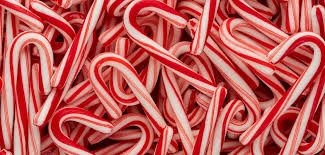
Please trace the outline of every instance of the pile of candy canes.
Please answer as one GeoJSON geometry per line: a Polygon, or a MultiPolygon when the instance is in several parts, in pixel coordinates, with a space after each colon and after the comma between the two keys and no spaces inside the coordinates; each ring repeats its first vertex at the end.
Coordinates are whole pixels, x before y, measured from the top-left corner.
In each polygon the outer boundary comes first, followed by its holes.
{"type": "Polygon", "coordinates": [[[148,154],[163,155],[167,154],[180,155],[252,154],[257,155],[280,154],[284,155],[325,153],[325,40],[325,0],[320,0],[0,0],[0,61],[1,82],[0,125],[0,154],[30,155],[51,154],[123,154],[127,155],[148,154]]]}

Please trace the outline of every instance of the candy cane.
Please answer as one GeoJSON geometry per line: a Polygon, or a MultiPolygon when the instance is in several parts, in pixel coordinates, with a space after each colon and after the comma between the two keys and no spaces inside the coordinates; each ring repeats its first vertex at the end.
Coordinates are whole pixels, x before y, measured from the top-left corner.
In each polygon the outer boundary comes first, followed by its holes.
{"type": "MultiPolygon", "coordinates": [[[[112,93],[112,95],[119,103],[124,104],[131,105],[138,104],[138,100],[137,102],[135,95],[131,93],[131,94],[124,92],[124,90],[120,89],[124,87],[122,85],[121,77],[117,72],[117,71],[113,69],[111,78],[110,83],[110,89],[112,93]],[[117,82],[113,82],[111,81],[119,81],[117,82]]],[[[149,93],[151,93],[157,82],[160,69],[160,65],[158,61],[153,58],[150,57],[149,60],[148,64],[141,74],[144,75],[142,79],[143,83],[146,87],[149,93]]],[[[167,43],[167,38],[163,38],[159,40],[157,39],[159,34],[160,33],[164,33],[165,29],[165,27],[160,18],[159,21],[157,28],[153,33],[153,38],[158,41],[161,45],[167,43]]],[[[122,47],[119,47],[119,45],[117,41],[116,51],[120,53],[123,52],[123,57],[127,56],[126,55],[127,50],[122,50],[126,48],[122,47]]],[[[116,40],[119,41],[121,40],[116,40]]]]}
{"type": "Polygon", "coordinates": [[[325,36],[325,30],[324,26],[325,18],[325,10],[324,6],[320,5],[314,5],[316,6],[312,7],[311,12],[311,18],[312,32],[314,32],[318,34],[324,38],[325,36]]]}
{"type": "Polygon", "coordinates": [[[299,145],[304,135],[305,130],[309,119],[313,116],[319,103],[325,92],[323,87],[325,78],[323,77],[325,74],[322,70],[322,72],[318,77],[307,99],[306,100],[296,121],[289,136],[288,140],[284,147],[282,148],[281,153],[282,154],[290,153],[293,154],[297,152],[299,145]]]}
{"type": "Polygon", "coordinates": [[[212,99],[207,113],[205,117],[205,119],[202,125],[197,139],[196,140],[195,145],[193,150],[193,154],[205,154],[210,140],[211,140],[213,130],[217,121],[217,118],[219,114],[219,112],[221,108],[227,92],[225,88],[220,87],[218,88],[217,88],[212,99]]]}
{"type": "Polygon", "coordinates": [[[39,72],[38,68],[39,68],[38,64],[35,64],[32,66],[31,73],[30,95],[30,102],[28,108],[28,118],[29,116],[28,125],[28,150],[29,154],[41,155],[41,135],[40,128],[34,125],[33,122],[34,116],[35,114],[38,110],[41,105],[41,100],[38,83],[39,79],[38,78],[39,72]]]}
{"type": "Polygon", "coordinates": [[[300,31],[312,31],[313,27],[312,29],[312,21],[310,19],[312,18],[311,13],[311,11],[313,7],[313,1],[305,0],[303,0],[301,3],[301,9],[300,13],[301,11],[300,24],[300,31]]]}
{"type": "Polygon", "coordinates": [[[67,137],[64,134],[61,129],[63,122],[68,121],[68,120],[75,121],[88,126],[96,130],[104,133],[108,133],[112,131],[113,125],[105,120],[89,112],[79,108],[64,108],[58,111],[57,111],[49,123],[49,134],[55,144],[56,145],[66,152],[74,154],[74,153],[83,154],[92,154],[92,153],[88,151],[88,150],[73,142],[67,137]]]}
{"type": "Polygon", "coordinates": [[[303,32],[292,36],[282,43],[276,48],[269,53],[268,57],[273,63],[277,63],[280,60],[287,55],[292,52],[292,50],[301,45],[310,45],[314,50],[314,57],[309,67],[300,77],[295,83],[286,93],[272,108],[268,113],[263,115],[261,119],[257,122],[244,133],[241,135],[240,140],[244,145],[249,143],[264,131],[266,127],[278,117],[280,113],[286,110],[295,101],[305,88],[309,86],[311,82],[316,76],[324,66],[324,62],[322,61],[322,57],[324,54],[323,47],[324,49],[324,42],[322,38],[315,34],[307,32],[303,32]],[[303,38],[304,43],[300,42],[303,38]]]}
{"type": "MultiPolygon", "coordinates": [[[[46,92],[49,92],[51,88],[50,85],[50,80],[52,72],[53,60],[53,56],[51,47],[49,43],[45,37],[38,33],[34,32],[24,32],[17,36],[13,42],[9,52],[6,56],[4,64],[4,73],[5,77],[3,83],[4,81],[3,93],[2,104],[2,108],[1,115],[6,119],[1,121],[3,136],[6,147],[10,148],[13,117],[13,108],[15,104],[16,91],[15,88],[17,81],[17,76],[18,60],[17,60],[20,56],[22,47],[26,46],[28,44],[33,43],[39,48],[40,52],[41,62],[42,66],[41,71],[43,79],[42,80],[42,85],[46,92]]],[[[18,116],[22,115],[17,112],[18,116]]]]}
{"type": "MultiPolygon", "coordinates": [[[[270,134],[273,140],[278,146],[283,147],[287,141],[287,138],[285,133],[282,133],[287,131],[283,131],[279,128],[284,128],[286,127],[282,125],[288,125],[283,122],[288,121],[294,121],[297,117],[299,115],[300,109],[296,107],[289,107],[288,110],[281,114],[278,119],[275,120],[270,132],[270,134]]],[[[319,127],[316,121],[312,120],[310,120],[310,122],[307,127],[307,131],[311,133],[313,134],[311,135],[316,135],[317,129],[319,129],[319,127]]],[[[302,145],[308,144],[309,143],[302,142],[302,145]]],[[[288,130],[287,128],[286,130],[288,130]]]]}
{"type": "Polygon", "coordinates": [[[20,62],[19,64],[17,77],[17,81],[16,88],[22,88],[20,89],[16,89],[16,93],[17,99],[16,97],[15,112],[15,116],[13,134],[13,142],[14,146],[13,151],[14,154],[26,154],[27,146],[28,123],[28,107],[30,92],[30,87],[29,89],[30,84],[29,80],[30,74],[30,58],[29,54],[30,52],[30,48],[23,48],[18,61],[20,62]]]}
{"type": "MultiPolygon", "coordinates": [[[[166,124],[161,115],[158,109],[154,103],[150,95],[146,90],[142,83],[139,79],[138,75],[131,64],[124,58],[115,54],[111,53],[106,53],[98,55],[94,58],[91,64],[89,74],[89,78],[92,85],[98,97],[102,100],[103,103],[111,104],[107,102],[104,102],[106,98],[102,97],[106,97],[102,92],[106,92],[107,88],[101,77],[100,73],[100,69],[105,66],[109,65],[114,67],[120,71],[132,90],[135,95],[138,99],[148,117],[150,121],[157,130],[160,131],[166,126],[166,124]]],[[[112,105],[105,105],[103,107],[112,105]]],[[[111,113],[113,111],[107,111],[111,113]]]]}
{"type": "Polygon", "coordinates": [[[298,32],[299,28],[299,19],[300,1],[298,0],[288,0],[286,12],[286,16],[284,17],[286,20],[286,25],[285,30],[290,34],[292,34],[298,32]]]}
{"type": "Polygon", "coordinates": [[[316,135],[314,140],[311,142],[305,144],[301,144],[299,147],[299,152],[301,152],[303,154],[316,154],[316,153],[321,151],[324,147],[325,143],[324,134],[324,123],[325,125],[324,119],[325,113],[324,100],[323,98],[321,105],[322,103],[321,109],[321,113],[319,122],[319,126],[317,130],[317,135],[316,135]]]}
{"type": "Polygon", "coordinates": [[[145,154],[148,150],[153,142],[154,135],[153,130],[148,120],[145,116],[137,114],[127,114],[125,115],[124,115],[120,118],[112,122],[114,126],[111,133],[109,134],[104,135],[98,132],[90,136],[89,139],[90,143],[94,143],[98,141],[97,140],[96,138],[100,138],[98,137],[99,135],[101,140],[103,136],[105,137],[109,137],[107,136],[111,135],[120,130],[130,126],[136,126],[140,128],[142,132],[141,138],[138,141],[134,146],[127,150],[122,153],[123,154],[145,154]]]}
{"type": "Polygon", "coordinates": [[[172,24],[176,26],[181,28],[186,26],[186,21],[184,17],[173,9],[160,2],[156,1],[148,1],[138,0],[140,1],[135,1],[130,4],[125,11],[123,18],[123,22],[128,34],[133,41],[137,43],[149,52],[151,56],[152,56],[168,67],[170,69],[176,74],[181,77],[189,81],[193,85],[207,94],[211,94],[216,87],[210,82],[200,76],[196,74],[187,67],[181,62],[177,59],[169,54],[167,50],[163,48],[143,34],[143,33],[139,28],[135,20],[137,15],[141,10],[146,8],[146,10],[152,8],[152,11],[156,11],[160,14],[166,19],[172,22],[172,24]]]}
{"type": "Polygon", "coordinates": [[[35,117],[34,123],[38,125],[44,125],[49,119],[55,111],[60,102],[63,98],[79,70],[81,69],[81,65],[85,60],[89,52],[91,44],[87,44],[87,41],[91,42],[91,35],[97,21],[102,11],[104,5],[108,1],[101,1],[95,0],[90,9],[88,13],[84,23],[80,31],[77,35],[62,61],[56,71],[53,75],[52,80],[52,86],[61,86],[68,83],[65,88],[53,91],[51,93],[35,117]],[[76,64],[73,67],[72,64],[76,64]]]}
{"type": "Polygon", "coordinates": [[[194,54],[200,54],[203,50],[204,46],[212,25],[212,23],[214,20],[217,9],[219,6],[219,4],[220,0],[206,0],[205,2],[203,11],[201,15],[198,27],[193,39],[191,47],[191,52],[194,54]]]}
{"type": "Polygon", "coordinates": [[[154,155],[166,155],[167,153],[168,148],[172,139],[173,134],[173,130],[172,128],[167,126],[168,127],[165,127],[159,139],[159,141],[157,145],[155,150],[154,155]]]}

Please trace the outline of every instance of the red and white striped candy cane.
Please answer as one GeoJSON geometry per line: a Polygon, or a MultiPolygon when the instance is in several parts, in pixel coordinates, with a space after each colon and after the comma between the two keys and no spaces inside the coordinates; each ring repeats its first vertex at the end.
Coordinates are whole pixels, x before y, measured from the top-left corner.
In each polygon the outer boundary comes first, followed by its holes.
{"type": "Polygon", "coordinates": [[[269,53],[268,57],[272,63],[276,63],[282,60],[285,56],[290,54],[297,47],[304,45],[308,45],[314,49],[314,56],[312,61],[308,68],[300,77],[295,83],[277,103],[271,108],[270,112],[264,114],[260,120],[259,120],[251,127],[244,133],[241,135],[240,140],[243,144],[247,144],[253,141],[257,137],[284,111],[291,106],[303,91],[303,90],[309,86],[316,77],[320,71],[324,68],[325,62],[322,60],[325,53],[325,44],[324,40],[317,35],[313,33],[307,32],[304,32],[293,35],[282,43],[277,47],[269,53]]]}
{"type": "Polygon", "coordinates": [[[68,153],[75,154],[93,154],[88,150],[75,143],[65,136],[61,129],[62,125],[65,121],[75,121],[85,125],[94,129],[95,130],[105,133],[109,133],[112,131],[113,125],[107,121],[87,111],[80,108],[63,108],[56,112],[55,114],[49,123],[49,134],[53,141],[55,145],[56,145],[61,149],[68,153]]]}
{"type": "Polygon", "coordinates": [[[45,125],[50,118],[53,114],[66,93],[70,87],[77,74],[81,68],[83,63],[86,59],[90,50],[90,46],[94,40],[93,31],[101,13],[102,13],[103,9],[103,5],[107,4],[107,0],[102,1],[98,0],[95,0],[92,5],[88,13],[84,23],[72,43],[70,47],[53,76],[51,80],[52,80],[52,86],[56,86],[60,87],[54,90],[53,90],[35,117],[34,123],[38,125],[45,125]],[[63,88],[61,87],[67,83],[68,85],[63,88]]]}
{"type": "MultiPolygon", "coordinates": [[[[74,103],[79,102],[83,99],[80,98],[86,99],[85,96],[91,97],[89,96],[92,96],[88,93],[93,93],[93,89],[88,79],[86,79],[86,80],[73,87],[69,90],[65,96],[64,101],[69,104],[70,103],[74,103]]],[[[128,60],[133,64],[131,65],[136,66],[145,60],[149,55],[146,53],[145,53],[143,49],[141,49],[134,51],[128,58],[128,60]]],[[[103,78],[105,82],[108,82],[110,78],[111,74],[111,69],[107,69],[101,74],[103,74],[103,78]]]]}
{"type": "MultiPolygon", "coordinates": [[[[153,125],[156,130],[160,132],[166,125],[166,124],[150,95],[139,79],[139,77],[137,73],[131,64],[124,58],[118,55],[111,53],[104,53],[95,57],[92,61],[89,71],[89,78],[92,85],[98,97],[105,101],[104,95],[105,89],[107,89],[105,82],[103,82],[101,75],[101,68],[105,66],[112,66],[117,69],[121,72],[124,78],[135,95],[138,99],[142,107],[150,121],[153,125]]],[[[110,105],[103,105],[106,106],[110,106],[109,109],[113,107],[110,105]]],[[[107,111],[111,113],[113,112],[116,113],[116,111],[107,111]]],[[[102,104],[109,104],[107,101],[102,104]]]]}
{"type": "Polygon", "coordinates": [[[312,30],[312,32],[314,32],[318,34],[322,37],[325,38],[325,26],[324,28],[325,20],[325,10],[324,6],[320,5],[315,5],[311,10],[311,18],[308,19],[311,20],[312,30]]]}
{"type": "Polygon", "coordinates": [[[304,32],[305,31],[312,31],[313,27],[312,29],[312,19],[311,21],[312,16],[311,11],[313,7],[314,3],[314,0],[302,0],[301,4],[300,19],[300,31],[304,32]]]}
{"type": "Polygon", "coordinates": [[[215,17],[220,0],[206,0],[204,4],[204,8],[201,14],[197,30],[192,41],[191,48],[191,53],[199,55],[203,50],[206,40],[209,35],[210,30],[215,17]]]}
{"type": "MultiPolygon", "coordinates": [[[[21,52],[23,47],[31,43],[36,45],[39,49],[42,67],[41,68],[42,80],[42,84],[45,92],[49,92],[51,89],[50,83],[50,79],[52,74],[53,60],[53,55],[51,47],[48,41],[44,36],[39,33],[33,32],[24,32],[17,36],[13,42],[10,48],[8,53],[5,58],[4,65],[4,69],[3,73],[5,77],[3,82],[4,82],[1,113],[2,117],[7,119],[2,119],[1,123],[3,135],[4,140],[6,147],[10,148],[11,147],[13,115],[14,115],[13,111],[13,107],[15,106],[16,95],[17,75],[18,64],[21,52]]],[[[16,116],[19,120],[19,116],[23,116],[18,111],[16,116]]]]}
{"type": "Polygon", "coordinates": [[[141,10],[148,10],[156,12],[162,16],[165,19],[169,21],[174,25],[181,28],[186,26],[186,22],[185,17],[180,14],[170,7],[169,7],[163,3],[156,1],[148,1],[140,0],[138,1],[133,1],[127,8],[124,14],[123,18],[123,22],[128,34],[131,39],[149,52],[151,56],[152,56],[158,60],[164,65],[173,71],[174,73],[188,81],[194,86],[202,91],[207,94],[211,95],[215,88],[215,87],[212,83],[205,79],[201,76],[195,73],[180,61],[170,54],[169,54],[167,50],[162,47],[157,43],[147,37],[140,29],[136,21],[136,17],[141,10]]]}
{"type": "MultiPolygon", "coordinates": [[[[325,129],[325,122],[324,118],[325,114],[325,108],[324,104],[325,102],[323,97],[321,104],[321,113],[319,122],[318,127],[316,133],[317,131],[317,133],[314,139],[310,142],[301,144],[299,147],[299,152],[303,154],[316,154],[322,150],[324,150],[325,141],[324,137],[325,129]]],[[[310,126],[312,125],[309,125],[306,127],[310,126]]]]}
{"type": "Polygon", "coordinates": [[[210,104],[204,121],[201,127],[198,137],[197,137],[193,151],[193,154],[205,154],[208,147],[209,143],[212,139],[211,139],[213,132],[214,127],[215,129],[215,124],[216,124],[219,113],[226,97],[226,93],[227,93],[226,89],[222,87],[218,87],[215,92],[212,99],[210,104]]]}
{"type": "Polygon", "coordinates": [[[0,6],[2,7],[11,13],[16,16],[25,23],[30,26],[31,29],[37,32],[39,32],[43,30],[44,26],[44,24],[41,18],[36,15],[22,5],[18,2],[14,0],[4,0],[0,2],[0,6]]]}
{"type": "Polygon", "coordinates": [[[148,120],[145,116],[138,114],[127,114],[122,116],[122,117],[118,119],[113,121],[112,123],[114,126],[111,133],[107,134],[104,134],[97,132],[93,134],[89,137],[89,142],[92,144],[98,142],[98,138],[103,140],[103,137],[107,137],[110,135],[112,135],[118,131],[128,127],[130,126],[134,126],[139,127],[142,132],[142,133],[141,137],[136,144],[127,150],[122,153],[123,154],[127,155],[128,154],[132,155],[141,154],[145,154],[151,146],[153,142],[154,137],[154,133],[152,128],[148,120]]]}
{"type": "Polygon", "coordinates": [[[173,135],[173,129],[171,127],[167,126],[166,126],[163,131],[160,137],[155,150],[154,155],[165,155],[167,154],[168,148],[172,139],[173,135]]]}
{"type": "Polygon", "coordinates": [[[26,149],[27,151],[27,145],[28,123],[28,108],[30,92],[30,78],[29,80],[31,67],[30,62],[31,62],[30,57],[30,49],[27,44],[27,47],[21,49],[22,51],[19,57],[18,72],[16,79],[17,78],[16,88],[20,88],[21,89],[16,89],[16,93],[15,95],[17,96],[15,106],[15,116],[13,134],[13,153],[16,154],[27,154],[26,149]]]}
{"type": "MultiPolygon", "coordinates": [[[[299,114],[300,110],[299,108],[295,107],[289,107],[288,110],[281,114],[274,122],[271,128],[270,134],[274,143],[280,147],[283,148],[285,144],[287,141],[287,136],[286,132],[290,132],[289,130],[292,128],[289,128],[287,123],[285,122],[291,121],[295,121],[299,114]]],[[[307,127],[307,131],[312,135],[316,135],[317,134],[317,130],[319,130],[319,127],[316,121],[312,119],[311,119],[307,127]]],[[[301,146],[303,145],[308,146],[308,143],[305,143],[305,139],[304,137],[304,140],[301,144],[301,146]]],[[[310,137],[308,134],[305,136],[306,138],[310,137]]],[[[316,145],[318,145],[318,142],[316,142],[316,145]]]]}
{"type": "Polygon", "coordinates": [[[30,98],[29,96],[30,102],[28,108],[28,153],[31,154],[40,155],[41,153],[41,132],[39,127],[34,125],[33,122],[34,116],[38,110],[41,105],[41,98],[39,88],[39,65],[34,63],[31,69],[31,75],[30,94],[30,98]]]}
{"type": "MultiPolygon", "coordinates": [[[[270,125],[251,145],[250,144],[251,148],[251,153],[254,155],[262,155],[266,154],[264,150],[265,150],[264,147],[271,141],[271,137],[270,139],[269,135],[271,127],[270,125]]],[[[271,109],[269,108],[268,108],[263,112],[266,112],[271,109]]]]}
{"type": "Polygon", "coordinates": [[[285,31],[290,34],[291,34],[295,33],[299,31],[300,21],[299,23],[300,16],[300,12],[299,14],[300,8],[300,0],[287,0],[287,7],[285,11],[286,11],[286,16],[281,18],[285,18],[285,31]]]}
{"type": "Polygon", "coordinates": [[[320,102],[323,97],[325,92],[324,88],[325,80],[325,71],[322,71],[315,82],[315,83],[306,100],[300,112],[292,129],[288,138],[287,142],[281,151],[281,154],[293,154],[297,153],[300,144],[302,140],[305,133],[308,122],[314,115],[320,102]]]}
{"type": "MultiPolygon", "coordinates": [[[[136,97],[132,94],[124,92],[123,88],[121,78],[122,80],[121,75],[117,73],[117,71],[113,69],[111,78],[110,83],[110,87],[112,94],[116,100],[122,104],[132,105],[137,104],[138,104],[136,97]],[[117,81],[118,82],[113,82],[113,81],[117,81]]],[[[157,82],[160,69],[160,65],[158,61],[153,58],[150,57],[149,60],[148,64],[143,70],[143,71],[140,76],[143,75],[142,79],[143,83],[146,87],[146,88],[150,94],[151,93],[155,86],[157,82]]],[[[151,23],[153,24],[158,24],[156,30],[154,30],[155,26],[151,26],[153,31],[153,38],[162,45],[167,43],[167,38],[165,37],[161,39],[159,39],[158,40],[160,33],[166,33],[165,26],[161,21],[163,19],[159,19],[159,23],[151,23]]],[[[126,55],[126,52],[124,47],[119,47],[119,44],[117,44],[116,52],[120,52],[118,53],[124,52],[123,57],[127,56],[126,55]]],[[[151,21],[150,20],[144,23],[148,22],[150,25],[151,21]]]]}

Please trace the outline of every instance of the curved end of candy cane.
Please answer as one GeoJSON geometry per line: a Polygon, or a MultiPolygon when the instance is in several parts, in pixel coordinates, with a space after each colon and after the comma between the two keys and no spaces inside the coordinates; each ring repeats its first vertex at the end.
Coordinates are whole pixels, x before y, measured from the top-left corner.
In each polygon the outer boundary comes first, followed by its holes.
{"type": "Polygon", "coordinates": [[[66,152],[68,153],[87,154],[93,154],[85,148],[84,148],[67,137],[66,137],[61,128],[64,122],[67,121],[75,121],[85,125],[100,132],[104,133],[108,133],[112,131],[113,125],[105,120],[97,116],[92,113],[80,108],[74,108],[76,107],[71,108],[67,107],[69,108],[64,108],[57,111],[49,123],[49,134],[53,141],[55,145],[56,145],[66,152]]]}

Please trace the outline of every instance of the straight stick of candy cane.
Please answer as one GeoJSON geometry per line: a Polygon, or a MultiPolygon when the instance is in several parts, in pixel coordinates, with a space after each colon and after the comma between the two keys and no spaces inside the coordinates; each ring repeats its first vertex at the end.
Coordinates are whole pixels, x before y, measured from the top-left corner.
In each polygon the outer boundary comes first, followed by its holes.
{"type": "Polygon", "coordinates": [[[312,18],[311,11],[313,7],[313,0],[302,0],[301,4],[300,19],[300,31],[304,32],[305,31],[312,31],[313,27],[312,29],[312,21],[310,19],[312,18]]]}
{"type": "MultiPolygon", "coordinates": [[[[267,143],[267,142],[271,140],[272,139],[268,138],[270,132],[271,126],[269,126],[253,143],[252,145],[251,143],[251,153],[254,155],[262,155],[266,154],[264,152],[264,147],[267,143]]],[[[268,112],[270,109],[271,108],[267,108],[264,112],[268,112]]]]}
{"type": "Polygon", "coordinates": [[[277,103],[273,106],[269,112],[263,115],[261,119],[256,122],[253,126],[249,128],[246,132],[241,135],[240,139],[241,143],[246,144],[250,143],[257,137],[284,111],[290,106],[291,106],[303,91],[304,89],[308,87],[318,74],[324,66],[323,57],[325,53],[325,43],[322,38],[317,35],[313,33],[307,32],[303,32],[294,35],[289,38],[269,53],[268,58],[274,63],[276,63],[283,59],[285,56],[290,54],[297,47],[303,45],[307,45],[311,46],[314,50],[314,56],[312,61],[308,68],[299,78],[295,83],[277,103]],[[303,42],[300,40],[304,40],[303,42]]]}
{"type": "Polygon", "coordinates": [[[217,11],[217,9],[219,6],[219,4],[220,0],[206,0],[204,4],[204,8],[202,13],[200,19],[197,30],[194,36],[191,47],[191,53],[199,55],[203,50],[205,43],[209,33],[217,11]]]}
{"type": "Polygon", "coordinates": [[[85,125],[94,129],[95,130],[105,133],[108,133],[112,131],[113,125],[105,120],[87,111],[80,108],[63,108],[56,112],[55,114],[49,123],[49,134],[55,144],[63,150],[68,153],[70,153],[75,154],[73,153],[82,154],[92,154],[91,152],[77,144],[73,142],[67,137],[63,133],[61,128],[63,123],[66,121],[75,121],[85,125]]]}
{"type": "Polygon", "coordinates": [[[30,62],[31,64],[30,55],[30,48],[26,47],[19,50],[23,50],[22,51],[19,57],[17,80],[16,88],[22,88],[20,89],[16,89],[16,93],[15,116],[14,122],[13,137],[13,153],[16,154],[27,154],[27,146],[28,124],[28,108],[30,92],[30,73],[31,67],[30,62]]]}
{"type": "Polygon", "coordinates": [[[163,131],[160,137],[154,153],[154,155],[166,155],[168,150],[168,148],[172,139],[173,135],[173,129],[171,127],[167,126],[166,126],[163,131]]]}
{"type": "Polygon", "coordinates": [[[166,91],[168,92],[167,95],[168,99],[170,103],[171,109],[173,112],[175,117],[174,119],[176,123],[177,128],[181,138],[184,149],[185,152],[189,154],[192,152],[194,145],[194,137],[193,137],[187,116],[182,105],[182,100],[180,96],[179,88],[177,84],[176,79],[172,72],[168,72],[164,67],[161,72],[162,72],[162,75],[165,86],[166,91]]]}
{"type": "Polygon", "coordinates": [[[28,44],[33,43],[38,47],[40,54],[41,63],[43,67],[41,67],[42,78],[43,76],[42,83],[43,87],[46,91],[50,91],[51,87],[49,82],[52,74],[53,60],[53,55],[51,47],[47,39],[39,33],[33,32],[24,32],[17,36],[13,42],[10,48],[8,53],[5,58],[3,76],[4,74],[4,82],[2,102],[3,107],[1,109],[1,113],[2,117],[7,119],[2,119],[1,123],[3,135],[4,140],[7,147],[10,148],[11,144],[12,134],[13,112],[13,108],[15,104],[16,93],[17,73],[18,64],[21,52],[22,47],[28,44]]]}
{"type": "Polygon", "coordinates": [[[44,27],[44,24],[41,18],[37,16],[33,13],[18,2],[14,0],[4,0],[0,2],[0,6],[16,16],[25,23],[30,26],[31,29],[37,32],[38,32],[42,31],[44,27]]]}
{"type": "Polygon", "coordinates": [[[227,91],[226,89],[222,87],[218,87],[215,92],[212,99],[205,117],[205,119],[202,125],[197,139],[196,140],[192,155],[193,154],[205,154],[210,141],[213,133],[213,129],[215,128],[215,124],[216,124],[219,113],[226,97],[227,91]]]}
{"type": "Polygon", "coordinates": [[[134,126],[139,127],[142,132],[141,138],[140,138],[136,144],[121,154],[126,155],[128,155],[145,154],[151,146],[153,142],[154,134],[153,130],[148,120],[145,116],[138,114],[128,114],[124,115],[111,123],[115,126],[109,134],[102,134],[98,132],[94,134],[89,137],[89,141],[91,144],[95,142],[97,137],[98,139],[100,135],[102,139],[103,135],[104,137],[108,137],[108,136],[113,134],[120,130],[121,130],[130,126],[134,126]]]}
{"type": "Polygon", "coordinates": [[[297,118],[288,138],[287,142],[280,152],[282,154],[295,154],[298,150],[300,144],[302,140],[305,133],[306,127],[308,123],[309,119],[313,117],[320,102],[323,97],[325,92],[324,88],[325,80],[325,71],[322,71],[315,82],[315,83],[304,104],[297,118]]]}
{"type": "Polygon", "coordinates": [[[325,26],[324,28],[325,21],[325,10],[324,6],[320,5],[316,5],[312,7],[311,12],[311,18],[312,32],[314,32],[318,34],[324,38],[325,36],[325,26]]]}
{"type": "Polygon", "coordinates": [[[139,0],[137,1],[132,1],[126,9],[123,18],[123,22],[128,34],[131,39],[149,52],[151,56],[152,56],[158,60],[163,64],[174,72],[174,73],[188,81],[194,86],[199,89],[208,94],[211,95],[215,88],[215,87],[212,83],[205,79],[201,76],[195,73],[180,61],[173,56],[168,53],[168,51],[152,40],[147,37],[140,29],[136,21],[136,17],[140,11],[144,9],[153,11],[163,16],[163,18],[171,22],[175,26],[182,28],[186,26],[186,22],[185,17],[180,14],[173,9],[158,1],[149,1],[139,0]]]}
{"type": "Polygon", "coordinates": [[[300,17],[300,0],[288,0],[287,3],[286,15],[287,16],[281,18],[285,18],[285,29],[287,33],[292,34],[298,32],[300,23],[299,21],[300,17]]]}
{"type": "Polygon", "coordinates": [[[41,100],[39,86],[39,65],[37,64],[33,64],[31,70],[31,75],[30,94],[30,98],[29,96],[30,102],[28,108],[28,153],[31,154],[40,155],[41,153],[41,134],[40,129],[39,127],[34,125],[33,122],[34,116],[38,110],[41,105],[41,100]]]}
{"type": "MultiPolygon", "coordinates": [[[[40,109],[35,117],[34,123],[40,126],[45,125],[50,118],[53,114],[66,93],[71,85],[75,77],[81,68],[81,64],[85,61],[85,59],[88,55],[90,49],[85,48],[86,44],[92,39],[91,36],[95,27],[97,21],[102,11],[104,5],[106,4],[107,0],[101,1],[95,0],[92,5],[83,25],[79,31],[72,44],[56,71],[53,75],[52,79],[52,86],[60,86],[59,83],[63,85],[67,82],[68,83],[66,87],[62,89],[56,89],[52,91],[43,105],[40,109]],[[58,80],[60,82],[54,82],[55,84],[53,85],[53,82],[58,80]],[[72,64],[76,64],[72,66],[72,64]]],[[[87,47],[90,48],[91,44],[87,47]]]]}

